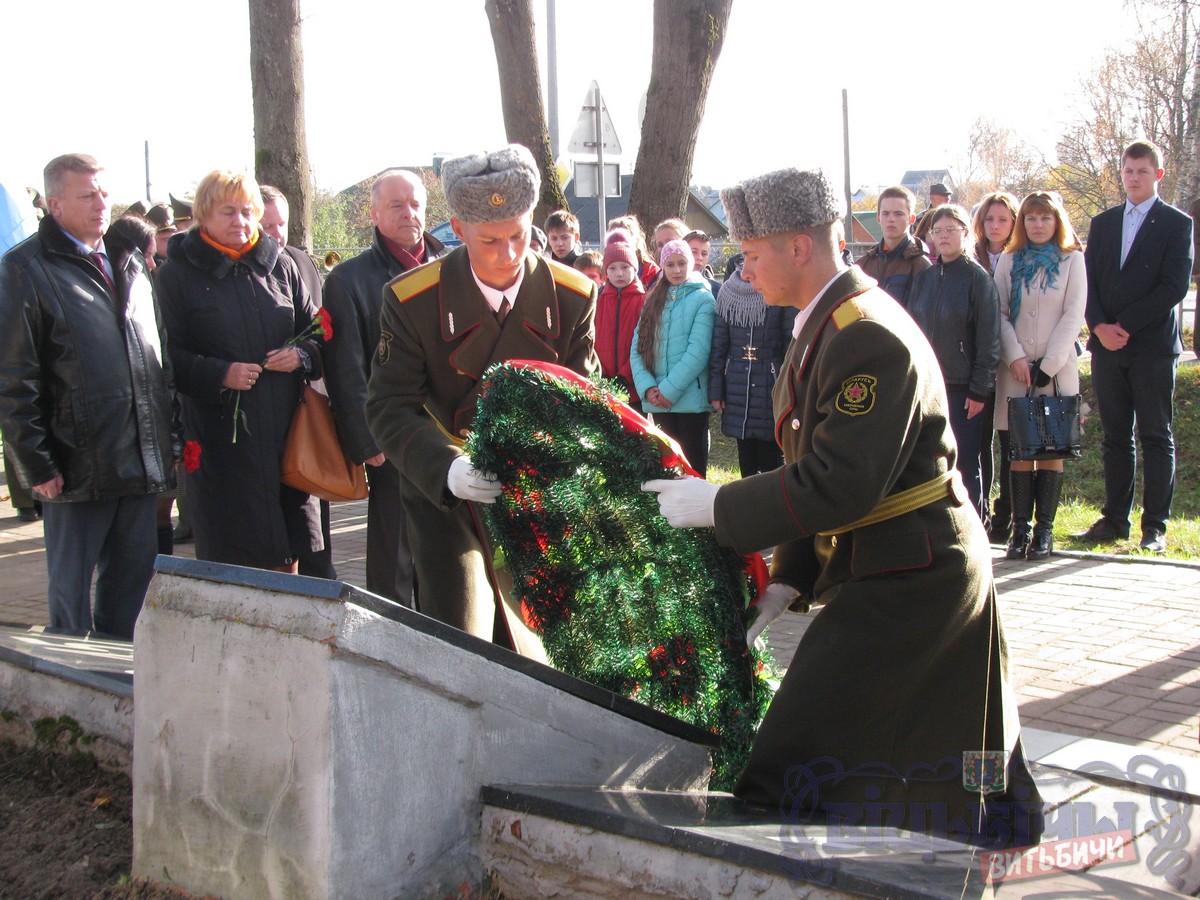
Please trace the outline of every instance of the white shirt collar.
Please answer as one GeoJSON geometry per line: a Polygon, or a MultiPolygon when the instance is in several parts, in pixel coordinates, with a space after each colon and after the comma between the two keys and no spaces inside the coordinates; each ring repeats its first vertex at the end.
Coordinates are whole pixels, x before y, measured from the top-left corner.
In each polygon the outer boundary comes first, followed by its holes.
{"type": "Polygon", "coordinates": [[[1126,206],[1126,216],[1133,209],[1137,209],[1142,217],[1145,217],[1158,198],[1157,195],[1152,195],[1151,197],[1139,204],[1132,204],[1127,197],[1126,206]]]}
{"type": "Polygon", "coordinates": [[[525,271],[523,264],[516,280],[511,286],[503,290],[499,290],[483,283],[471,267],[471,273],[485,300],[494,313],[498,313],[503,298],[508,297],[511,307],[515,307],[515,301],[521,287],[525,271]]]}
{"type": "Polygon", "coordinates": [[[94,253],[99,253],[107,259],[107,255],[106,246],[101,238],[99,246],[94,248],[87,245],[65,229],[59,226],[62,233],[70,239],[84,254],[89,256],[94,253]]]}
{"type": "Polygon", "coordinates": [[[798,339],[799,335],[816,307],[823,296],[834,282],[847,270],[845,269],[839,269],[835,274],[824,286],[807,306],[799,312],[795,320],[793,330],[793,339],[798,339]]]}

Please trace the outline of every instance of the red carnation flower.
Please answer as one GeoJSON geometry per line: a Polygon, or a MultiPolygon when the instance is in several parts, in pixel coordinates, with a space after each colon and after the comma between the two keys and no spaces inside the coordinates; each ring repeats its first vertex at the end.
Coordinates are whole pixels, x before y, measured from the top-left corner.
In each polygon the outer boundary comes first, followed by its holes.
{"type": "Polygon", "coordinates": [[[189,473],[193,473],[199,468],[202,448],[198,442],[190,440],[184,443],[182,460],[185,471],[189,473]]]}
{"type": "Polygon", "coordinates": [[[327,309],[323,308],[318,310],[317,316],[323,340],[328,341],[333,337],[333,328],[331,316],[327,309]]]}

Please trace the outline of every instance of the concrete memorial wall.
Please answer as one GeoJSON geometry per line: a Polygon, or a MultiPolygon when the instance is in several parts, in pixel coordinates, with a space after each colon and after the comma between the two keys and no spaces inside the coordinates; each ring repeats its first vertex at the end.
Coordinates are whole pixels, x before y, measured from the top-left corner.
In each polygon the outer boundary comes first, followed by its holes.
{"type": "Polygon", "coordinates": [[[481,884],[480,789],[487,784],[531,784],[690,790],[705,787],[710,763],[703,732],[341,583],[161,556],[135,635],[134,810],[134,874],[169,880],[191,891],[228,897],[355,898],[438,895],[481,884]]]}

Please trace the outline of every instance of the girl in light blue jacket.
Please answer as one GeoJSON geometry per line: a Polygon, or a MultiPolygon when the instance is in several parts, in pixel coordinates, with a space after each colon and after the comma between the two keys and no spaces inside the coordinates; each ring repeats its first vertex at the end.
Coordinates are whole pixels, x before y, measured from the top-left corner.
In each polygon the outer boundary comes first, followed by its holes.
{"type": "Polygon", "coordinates": [[[706,474],[709,440],[708,366],[715,315],[715,300],[704,278],[694,270],[690,247],[683,240],[673,240],[663,247],[660,256],[663,275],[648,293],[638,326],[634,333],[630,360],[636,388],[657,425],[680,444],[689,463],[702,477],[706,474]]]}

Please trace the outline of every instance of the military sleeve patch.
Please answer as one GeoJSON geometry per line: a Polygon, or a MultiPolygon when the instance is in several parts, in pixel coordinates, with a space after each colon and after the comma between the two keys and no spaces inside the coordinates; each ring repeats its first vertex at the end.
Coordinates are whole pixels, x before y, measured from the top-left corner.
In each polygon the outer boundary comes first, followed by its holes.
{"type": "Polygon", "coordinates": [[[875,376],[860,374],[848,378],[843,382],[835,403],[835,407],[838,411],[850,416],[858,416],[867,414],[873,409],[876,398],[876,387],[878,380],[875,376]]]}
{"type": "Polygon", "coordinates": [[[391,343],[395,336],[387,331],[381,331],[377,352],[377,361],[380,366],[386,366],[390,360],[391,350],[391,343]]]}

